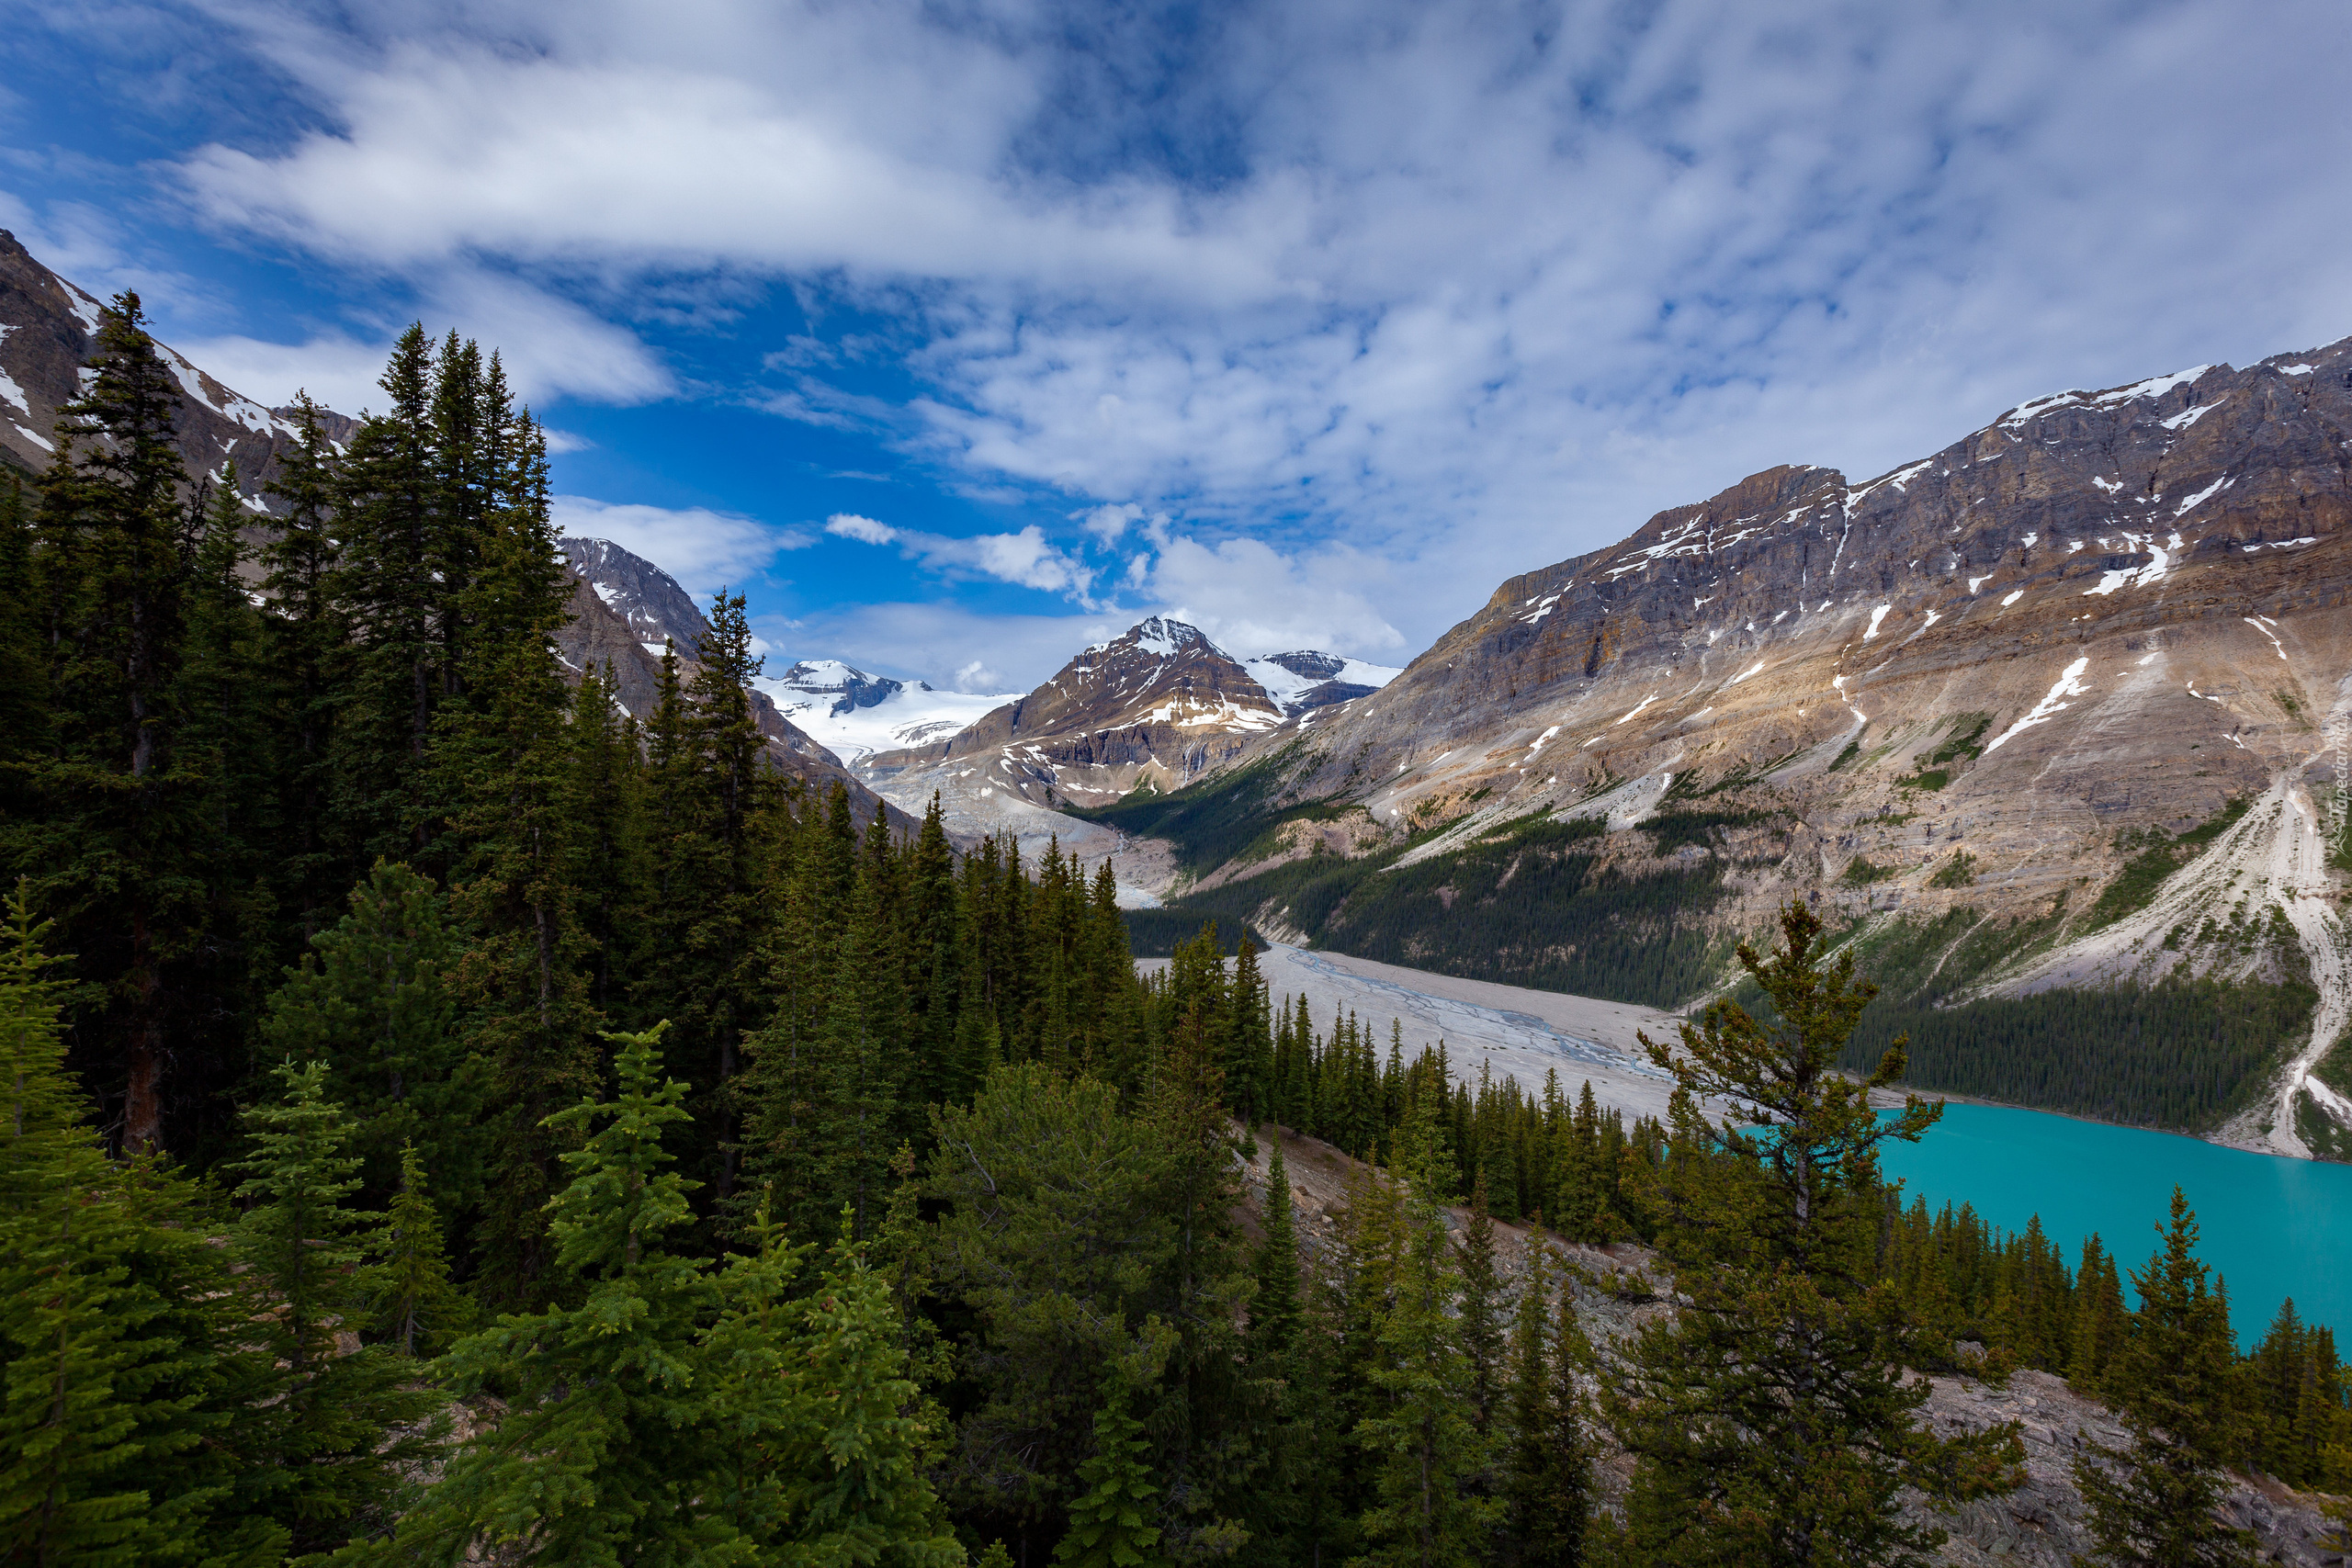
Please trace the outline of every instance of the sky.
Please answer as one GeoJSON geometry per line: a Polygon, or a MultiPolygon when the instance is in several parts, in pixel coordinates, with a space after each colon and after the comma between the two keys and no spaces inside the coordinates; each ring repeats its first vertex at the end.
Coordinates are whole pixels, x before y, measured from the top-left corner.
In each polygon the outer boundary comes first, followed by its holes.
{"type": "Polygon", "coordinates": [[[1613,543],[1651,515],[1786,461],[1875,477],[2040,394],[2318,345],[2352,333],[2352,21],[2338,0],[1514,3],[1510,0],[1312,0],[1156,6],[1111,0],[0,0],[0,227],[94,293],[138,288],[161,336],[246,396],[367,409],[390,341],[412,320],[493,345],[555,440],[559,521],[653,558],[696,593],[741,590],[772,662],[819,656],[969,691],[1020,691],[1148,613],[1181,615],[1242,656],[1306,646],[1400,665],[1483,604],[1505,578],[1613,543]]]}

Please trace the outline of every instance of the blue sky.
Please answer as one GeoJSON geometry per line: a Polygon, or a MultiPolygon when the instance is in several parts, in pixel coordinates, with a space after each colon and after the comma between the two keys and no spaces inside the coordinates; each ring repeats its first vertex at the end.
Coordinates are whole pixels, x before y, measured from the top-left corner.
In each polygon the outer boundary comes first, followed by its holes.
{"type": "Polygon", "coordinates": [[[2039,393],[2314,345],[2352,333],[2352,133],[2346,12],[2327,3],[1525,4],[1446,0],[1162,5],[1007,0],[357,3],[0,3],[0,225],[94,292],[138,287],[164,337],[247,395],[364,406],[390,338],[412,318],[496,344],[562,446],[556,474],[567,522],[650,555],[698,591],[740,583],[770,648],[984,691],[1025,688],[1082,644],[1156,610],[1187,615],[1244,654],[1306,645],[1400,663],[1483,602],[1503,578],[1618,539],[1648,515],[1783,461],[1878,474],[2039,393]]]}

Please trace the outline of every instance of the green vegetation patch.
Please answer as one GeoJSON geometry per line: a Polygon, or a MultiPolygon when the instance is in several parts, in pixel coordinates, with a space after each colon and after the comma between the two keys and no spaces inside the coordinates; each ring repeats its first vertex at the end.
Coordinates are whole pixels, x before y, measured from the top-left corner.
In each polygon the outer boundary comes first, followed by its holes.
{"type": "Polygon", "coordinates": [[[2316,992],[2298,984],[2237,984],[2182,977],[2151,988],[2063,989],[1940,1010],[1879,1000],[1866,1010],[1840,1064],[1857,1071],[1873,1066],[1897,1035],[1909,1035],[1908,1083],[1917,1087],[2080,1114],[2113,1122],[2180,1130],[2203,1130],[2249,1102],[2284,1054],[2307,1035],[2316,992]]]}
{"type": "Polygon", "coordinates": [[[1068,809],[1068,814],[1137,835],[1164,839],[1173,843],[1179,865],[1202,874],[1237,858],[1272,854],[1274,835],[1290,820],[1331,820],[1356,807],[1351,803],[1328,800],[1277,805],[1288,766],[1304,760],[1295,742],[1245,767],[1166,795],[1136,792],[1105,807],[1068,809]]]}
{"type": "MultiPolygon", "coordinates": [[[[1121,909],[1133,957],[1173,957],[1178,946],[1200,936],[1208,917],[1195,911],[1164,908],[1121,909]]],[[[1228,957],[1238,953],[1245,940],[1253,951],[1263,951],[1267,943],[1242,921],[1229,918],[1217,920],[1218,951],[1228,957]]]]}
{"type": "Polygon", "coordinates": [[[2176,837],[2157,826],[2119,833],[2114,845],[2121,852],[2136,852],[2104,890],[2087,916],[2086,931],[2098,930],[2152,903],[2164,881],[2245,816],[2252,801],[2243,795],[2227,803],[2212,818],[2176,837]]]}

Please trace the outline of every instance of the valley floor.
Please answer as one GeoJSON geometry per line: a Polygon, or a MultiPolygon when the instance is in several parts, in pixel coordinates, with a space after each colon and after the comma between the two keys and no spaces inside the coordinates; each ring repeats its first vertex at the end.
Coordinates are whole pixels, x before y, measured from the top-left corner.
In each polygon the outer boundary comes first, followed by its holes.
{"type": "MultiPolygon", "coordinates": [[[[1664,1117],[1672,1082],[1642,1055],[1636,1034],[1645,1030],[1654,1039],[1670,1038],[1681,1020],[1674,1015],[1629,1004],[1433,974],[1326,951],[1275,944],[1261,954],[1261,965],[1272,998],[1304,995],[1320,1029],[1339,1011],[1351,1011],[1372,1027],[1375,1041],[1386,1037],[1391,1019],[1400,1026],[1406,1059],[1442,1040],[1455,1073],[1475,1081],[1483,1062],[1497,1079],[1511,1075],[1528,1090],[1540,1093],[1548,1069],[1559,1072],[1563,1091],[1572,1097],[1588,1078],[1600,1103],[1634,1116],[1664,1117]]],[[[1167,959],[1140,959],[1137,967],[1145,973],[1169,963],[1167,959]]]]}

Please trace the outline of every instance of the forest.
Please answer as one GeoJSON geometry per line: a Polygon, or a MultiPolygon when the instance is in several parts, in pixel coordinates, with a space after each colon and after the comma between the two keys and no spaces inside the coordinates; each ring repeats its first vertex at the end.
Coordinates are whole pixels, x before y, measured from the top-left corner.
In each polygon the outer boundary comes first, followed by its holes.
{"type": "Polygon", "coordinates": [[[261,518],[228,476],[191,488],[170,439],[177,387],[123,295],[39,484],[0,492],[0,849],[9,892],[1,950],[0,1537],[11,1562],[82,1563],[1149,1564],[1912,1562],[1940,1539],[1902,1499],[1945,1509],[2018,1483],[2016,1432],[1928,1433],[1918,1371],[2051,1370],[2114,1404],[2132,1438],[2077,1466],[2109,1560],[2181,1541],[2220,1562],[2245,1546],[2212,1512],[2228,1467],[2339,1491],[2352,1483],[2352,1418],[2333,1337],[2291,1312],[2242,1357],[2182,1202],[2144,1267],[1904,1202],[1876,1174],[1884,1140],[1934,1135],[1934,1104],[1878,1117],[1868,1092],[1903,1079],[1899,1049],[1856,1074],[1837,1066],[1874,991],[1793,906],[1771,951],[1738,954],[1781,1025],[1724,1003],[1654,1052],[1679,1087],[1669,1119],[1631,1123],[1564,1082],[1464,1081],[1439,1046],[1406,1061],[1396,1032],[1269,995],[1250,946],[1204,929],[1139,978],[1111,874],[993,841],[958,850],[935,808],[909,834],[767,768],[743,686],[758,667],[741,599],[720,593],[692,670],[671,651],[655,712],[624,714],[604,672],[565,669],[552,644],[569,593],[548,521],[545,439],[476,344],[409,332],[383,377],[388,409],[337,448],[310,422],[261,518]],[[1291,1199],[1283,1137],[1316,1139],[1351,1159],[1347,1201],[1316,1224],[1291,1199]],[[1633,1288],[1589,1266],[1599,1247],[1638,1263],[1654,1314],[1628,1337],[1595,1343],[1583,1309],[1633,1288]]]}

